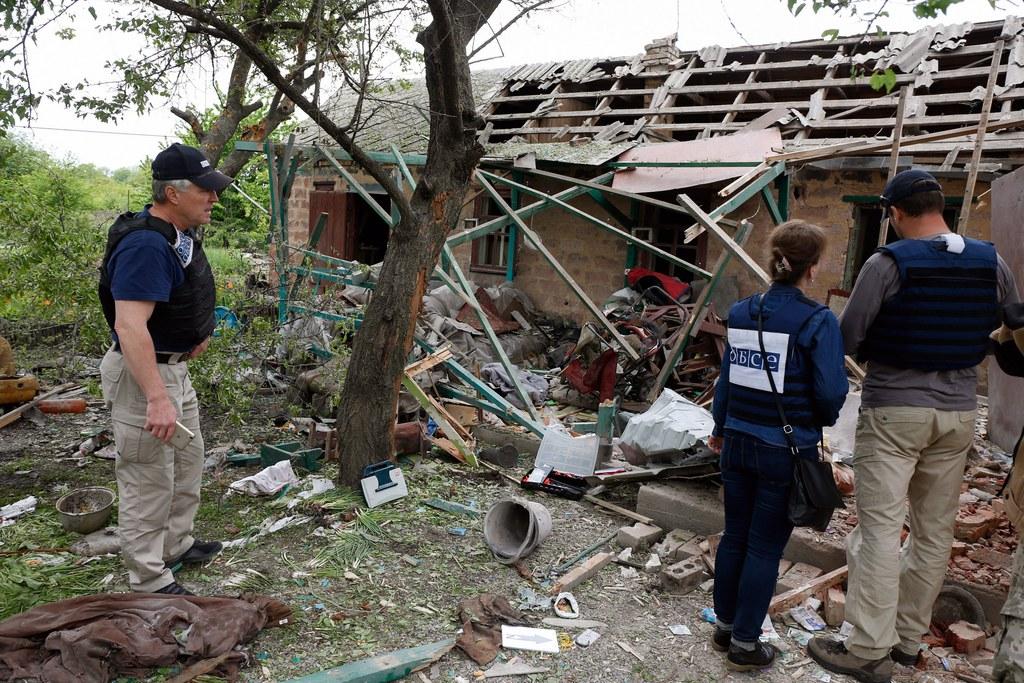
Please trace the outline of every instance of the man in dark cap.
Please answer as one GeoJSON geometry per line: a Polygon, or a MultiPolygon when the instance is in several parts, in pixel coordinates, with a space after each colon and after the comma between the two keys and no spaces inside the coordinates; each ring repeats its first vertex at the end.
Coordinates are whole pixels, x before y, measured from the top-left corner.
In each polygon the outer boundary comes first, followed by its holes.
{"type": "Polygon", "coordinates": [[[989,334],[999,326],[1001,306],[1018,300],[1012,274],[991,244],[952,233],[943,219],[945,200],[940,183],[926,171],[911,169],[894,175],[879,199],[899,240],[880,249],[865,262],[840,320],[846,353],[868,362],[854,451],[858,525],[848,538],[849,585],[845,618],[854,628],[844,643],[815,637],[807,653],[827,670],[850,675],[867,683],[889,682],[894,663],[914,665],[923,635],[928,632],[932,608],[942,584],[953,539],[953,529],[967,453],[973,442],[976,412],[977,367],[991,349],[989,334]],[[901,539],[909,499],[909,538],[901,551],[901,539]]]}
{"type": "Polygon", "coordinates": [[[138,213],[121,214],[110,228],[100,276],[99,296],[114,342],[101,363],[102,390],[112,418],[114,438],[118,451],[116,469],[119,497],[119,535],[132,590],[183,595],[192,594],[176,581],[171,569],[181,564],[206,562],[220,551],[221,543],[197,541],[192,535],[193,520],[199,505],[204,453],[196,396],[188,372],[187,361],[205,351],[214,326],[215,289],[213,276],[196,229],[210,222],[212,207],[232,179],[215,170],[199,150],[177,143],[159,153],[152,163],[153,203],[138,213]]]}

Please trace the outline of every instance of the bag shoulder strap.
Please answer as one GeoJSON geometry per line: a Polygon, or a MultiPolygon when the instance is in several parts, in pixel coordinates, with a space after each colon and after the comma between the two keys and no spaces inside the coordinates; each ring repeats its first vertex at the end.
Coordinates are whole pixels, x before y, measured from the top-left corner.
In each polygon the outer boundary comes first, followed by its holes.
{"type": "Polygon", "coordinates": [[[789,422],[784,410],[780,395],[777,389],[772,372],[767,361],[767,354],[763,337],[763,315],[764,295],[762,294],[759,301],[757,320],[757,327],[758,339],[762,360],[762,365],[765,369],[778,414],[782,424],[782,429],[791,452],[794,456],[798,456],[799,450],[793,437],[793,427],[789,422]]]}

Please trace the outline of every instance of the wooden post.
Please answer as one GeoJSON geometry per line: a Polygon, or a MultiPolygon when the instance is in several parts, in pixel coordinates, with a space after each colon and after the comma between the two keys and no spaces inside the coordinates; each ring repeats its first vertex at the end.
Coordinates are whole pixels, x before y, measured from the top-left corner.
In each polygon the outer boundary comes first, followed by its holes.
{"type": "Polygon", "coordinates": [[[961,210],[956,232],[961,235],[965,234],[972,207],[974,190],[978,172],[978,168],[983,150],[985,135],[990,113],[1005,41],[1001,37],[996,43],[992,57],[992,63],[987,84],[985,98],[979,120],[974,148],[969,168],[969,173],[964,192],[961,210]]]}
{"type": "MultiPolygon", "coordinates": [[[[896,118],[896,123],[894,127],[892,148],[890,152],[889,165],[886,184],[896,175],[905,113],[905,108],[910,86],[904,85],[901,90],[898,102],[896,118]]],[[[890,221],[887,212],[882,221],[879,234],[878,247],[883,247],[887,243],[889,225],[890,221]]]]}

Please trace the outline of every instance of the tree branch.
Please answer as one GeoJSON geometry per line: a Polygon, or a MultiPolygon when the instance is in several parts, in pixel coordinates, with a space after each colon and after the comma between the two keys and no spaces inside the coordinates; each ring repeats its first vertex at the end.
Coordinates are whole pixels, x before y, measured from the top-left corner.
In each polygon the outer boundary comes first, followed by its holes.
{"type": "Polygon", "coordinates": [[[194,112],[187,110],[182,110],[172,106],[170,110],[173,114],[187,123],[198,141],[201,145],[206,136],[206,132],[197,116],[194,112]]]}
{"type": "Polygon", "coordinates": [[[219,17],[200,9],[176,0],[149,0],[154,4],[182,16],[190,17],[198,22],[224,33],[225,39],[235,45],[246,54],[269,81],[273,85],[307,114],[351,156],[355,162],[361,166],[384,188],[403,216],[411,216],[411,209],[408,199],[391,174],[386,171],[383,165],[374,160],[339,127],[317,106],[310,102],[297,87],[286,79],[270,56],[248,37],[219,17]]]}
{"type": "Polygon", "coordinates": [[[516,22],[534,10],[544,5],[549,4],[555,0],[538,0],[524,7],[509,21],[504,24],[496,31],[494,31],[490,37],[479,45],[468,54],[468,58],[471,59],[478,53],[496,39],[516,22]]]}

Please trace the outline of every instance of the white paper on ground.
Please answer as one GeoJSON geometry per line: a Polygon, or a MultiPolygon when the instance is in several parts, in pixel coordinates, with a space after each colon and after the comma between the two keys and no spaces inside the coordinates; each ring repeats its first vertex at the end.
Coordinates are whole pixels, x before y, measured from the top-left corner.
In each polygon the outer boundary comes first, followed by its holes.
{"type": "Polygon", "coordinates": [[[31,495],[5,506],[0,507],[0,526],[7,526],[13,524],[18,517],[33,512],[36,508],[38,501],[36,497],[31,495]]]}
{"type": "Polygon", "coordinates": [[[286,486],[292,484],[299,482],[292,468],[290,460],[283,460],[266,468],[255,474],[236,481],[230,484],[229,489],[251,495],[274,495],[286,486]]]}
{"type": "Polygon", "coordinates": [[[552,629],[543,629],[502,625],[502,646],[511,649],[520,649],[551,653],[559,653],[559,648],[556,631],[552,629]]]}

